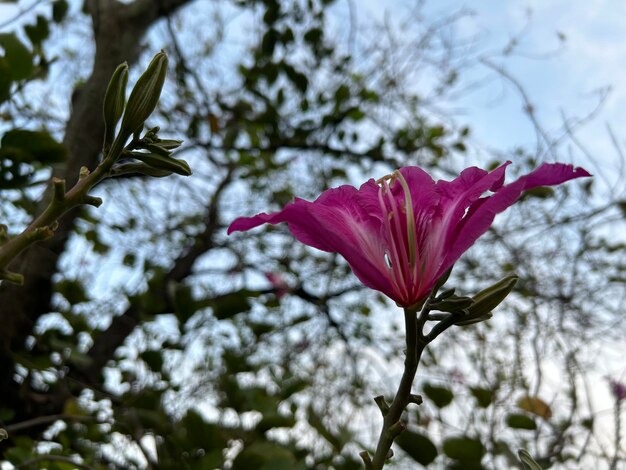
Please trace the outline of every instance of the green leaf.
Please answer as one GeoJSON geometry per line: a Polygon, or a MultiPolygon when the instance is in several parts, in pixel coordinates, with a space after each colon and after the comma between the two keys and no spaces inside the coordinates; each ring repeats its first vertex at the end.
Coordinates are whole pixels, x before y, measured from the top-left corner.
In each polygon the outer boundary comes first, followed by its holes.
{"type": "Polygon", "coordinates": [[[24,29],[31,42],[35,46],[39,46],[44,40],[48,38],[50,31],[48,21],[44,16],[38,14],[35,25],[26,25],[24,29]]]}
{"type": "Polygon", "coordinates": [[[302,93],[306,92],[309,83],[308,78],[306,75],[298,71],[292,66],[288,64],[283,63],[285,73],[289,79],[298,89],[302,93]]]}
{"type": "Polygon", "coordinates": [[[213,300],[212,304],[214,316],[220,320],[228,319],[239,313],[247,311],[251,308],[251,305],[246,292],[237,292],[225,295],[213,300]]]}
{"type": "Polygon", "coordinates": [[[174,313],[181,324],[184,324],[198,309],[198,305],[193,296],[191,287],[186,285],[177,285],[174,298],[174,313]]]}
{"type": "Polygon", "coordinates": [[[431,463],[436,459],[438,452],[436,447],[429,438],[422,434],[413,432],[408,430],[405,430],[396,438],[395,443],[414,460],[425,467],[431,463]]]}
{"type": "Polygon", "coordinates": [[[308,43],[313,46],[317,46],[323,38],[323,32],[321,28],[316,27],[309,30],[304,34],[303,39],[308,43]]]}
{"type": "Polygon", "coordinates": [[[162,370],[164,359],[161,351],[153,350],[148,350],[141,353],[139,357],[149,366],[152,371],[159,372],[162,370]]]}
{"type": "Polygon", "coordinates": [[[471,438],[466,436],[459,436],[446,439],[443,444],[443,451],[450,459],[466,462],[479,462],[482,458],[485,452],[485,449],[480,440],[471,438]]]}
{"type": "Polygon", "coordinates": [[[65,279],[56,283],[55,287],[56,291],[64,297],[71,305],[75,305],[89,300],[89,298],[82,283],[79,280],[65,279]]]}
{"type": "Polygon", "coordinates": [[[62,22],[66,15],[69,8],[69,4],[68,4],[67,0],[54,0],[52,7],[52,17],[54,22],[58,23],[62,22]]]}
{"type": "Polygon", "coordinates": [[[276,412],[274,412],[267,414],[263,415],[263,417],[256,427],[255,430],[260,433],[264,433],[269,430],[275,428],[291,428],[296,425],[296,421],[294,417],[287,415],[282,415],[276,412]]]}
{"type": "Polygon", "coordinates": [[[492,403],[493,399],[493,391],[489,389],[478,387],[470,387],[470,393],[477,399],[478,405],[482,408],[486,408],[492,403]]]}
{"type": "Polygon", "coordinates": [[[536,430],[537,426],[534,420],[530,417],[524,414],[512,413],[507,416],[506,421],[507,425],[512,428],[515,429],[536,430]]]}
{"type": "Polygon", "coordinates": [[[15,81],[22,80],[29,78],[33,71],[33,56],[24,44],[12,33],[0,34],[0,46],[4,51],[4,57],[7,71],[11,79],[15,81]]]}
{"type": "Polygon", "coordinates": [[[214,449],[221,449],[227,446],[229,439],[225,432],[216,424],[207,422],[197,411],[190,409],[180,423],[185,430],[188,438],[192,445],[196,448],[204,448],[205,450],[214,449]]]}
{"type": "Polygon", "coordinates": [[[445,387],[437,386],[429,384],[425,384],[423,387],[423,391],[426,396],[439,408],[443,408],[450,404],[453,400],[454,396],[453,392],[449,389],[445,387]]]}
{"type": "Polygon", "coordinates": [[[352,107],[352,108],[348,110],[346,114],[346,118],[348,118],[354,121],[360,121],[366,117],[366,113],[359,108],[357,107],[352,107]]]}
{"type": "Polygon", "coordinates": [[[46,164],[63,161],[66,157],[67,151],[64,146],[51,137],[49,133],[44,131],[14,130],[10,130],[4,135],[0,144],[0,159],[6,158],[13,159],[17,157],[19,162],[30,163],[37,161],[46,164]]]}
{"type": "Polygon", "coordinates": [[[232,470],[249,470],[253,469],[264,470],[293,470],[298,468],[296,458],[289,450],[271,442],[267,442],[257,441],[243,449],[235,459],[232,466],[232,470]]]}
{"type": "Polygon", "coordinates": [[[0,103],[7,100],[10,96],[11,85],[13,82],[11,78],[11,72],[10,67],[7,61],[4,57],[0,57],[0,103]]]}
{"type": "Polygon", "coordinates": [[[340,105],[350,97],[350,91],[349,87],[344,84],[341,84],[337,89],[334,96],[337,108],[341,106],[340,105]]]}

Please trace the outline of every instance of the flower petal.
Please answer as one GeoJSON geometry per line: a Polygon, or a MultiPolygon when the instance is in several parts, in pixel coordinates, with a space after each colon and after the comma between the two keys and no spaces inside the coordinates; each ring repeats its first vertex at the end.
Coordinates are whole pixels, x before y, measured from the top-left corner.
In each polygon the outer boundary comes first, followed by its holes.
{"type": "Polygon", "coordinates": [[[323,251],[339,253],[345,258],[355,274],[366,286],[380,291],[390,296],[393,291],[385,261],[385,247],[381,242],[381,212],[377,197],[378,187],[372,179],[361,186],[359,190],[349,185],[327,190],[313,203],[298,198],[292,203],[288,204],[280,211],[270,214],[262,213],[252,217],[237,218],[228,229],[228,233],[247,230],[266,223],[275,224],[287,221],[289,230],[300,242],[323,251]]]}
{"type": "MultiPolygon", "coordinates": [[[[445,259],[440,268],[441,273],[445,272],[477,239],[489,229],[496,215],[514,204],[520,197],[524,191],[540,186],[549,186],[556,185],[575,178],[591,176],[588,172],[581,168],[576,168],[571,165],[559,164],[544,164],[532,172],[507,185],[498,188],[497,184],[489,188],[497,189],[494,195],[472,201],[464,218],[451,225],[448,229],[449,238],[447,242],[447,251],[445,259]]],[[[501,170],[503,177],[504,165],[488,174],[492,175],[501,170]]]]}

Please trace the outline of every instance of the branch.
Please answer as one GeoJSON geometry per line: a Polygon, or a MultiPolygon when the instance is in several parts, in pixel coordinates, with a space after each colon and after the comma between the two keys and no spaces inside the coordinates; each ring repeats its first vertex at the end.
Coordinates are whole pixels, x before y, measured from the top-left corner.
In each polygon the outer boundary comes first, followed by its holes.
{"type": "Polygon", "coordinates": [[[8,434],[14,433],[21,430],[39,426],[43,424],[52,423],[60,420],[63,421],[90,422],[96,421],[95,417],[87,416],[70,415],[62,414],[54,414],[56,415],[41,416],[32,419],[9,425],[4,426],[4,428],[8,434]]]}
{"type": "Polygon", "coordinates": [[[104,160],[93,173],[89,174],[85,167],[81,172],[81,178],[69,192],[65,193],[65,180],[53,178],[53,196],[47,207],[23,232],[9,240],[0,247],[0,279],[17,280],[21,284],[23,280],[19,275],[5,271],[10,262],[14,259],[24,250],[35,243],[51,238],[54,234],[54,229],[58,226],[57,221],[63,214],[76,207],[86,204],[97,207],[102,204],[102,200],[88,195],[89,190],[100,181],[105,178],[113,162],[104,160]]]}
{"type": "MultiPolygon", "coordinates": [[[[98,377],[101,369],[113,356],[115,352],[124,342],[127,337],[139,324],[143,315],[147,313],[153,316],[172,309],[171,300],[167,298],[161,309],[144,313],[140,298],[130,300],[130,305],[122,315],[114,317],[109,327],[97,336],[88,354],[92,361],[88,367],[77,372],[91,384],[99,382],[98,377]]],[[[219,202],[222,194],[234,177],[234,166],[229,168],[226,174],[215,189],[204,218],[205,229],[193,239],[186,253],[180,256],[174,263],[169,272],[165,274],[161,290],[166,293],[169,282],[181,282],[189,276],[197,259],[214,247],[214,235],[219,226],[219,202]]]]}
{"type": "Polygon", "coordinates": [[[417,312],[405,309],[406,347],[407,345],[404,371],[395,397],[384,417],[383,427],[379,439],[373,460],[368,463],[369,457],[365,454],[361,455],[368,469],[377,470],[382,469],[389,455],[394,440],[406,427],[400,420],[402,413],[409,403],[418,401],[416,396],[411,394],[411,390],[421,355],[427,343],[422,340],[418,331],[417,312]]]}

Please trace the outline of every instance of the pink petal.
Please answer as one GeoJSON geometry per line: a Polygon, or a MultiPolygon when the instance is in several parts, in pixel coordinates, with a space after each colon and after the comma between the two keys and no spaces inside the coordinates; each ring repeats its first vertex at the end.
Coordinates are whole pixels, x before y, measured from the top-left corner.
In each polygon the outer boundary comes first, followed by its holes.
{"type": "Polygon", "coordinates": [[[389,294],[392,290],[385,263],[384,248],[381,244],[381,212],[377,200],[378,187],[372,179],[358,189],[347,185],[325,191],[314,203],[297,198],[293,203],[288,204],[280,211],[270,214],[262,213],[252,217],[237,218],[228,229],[228,233],[247,230],[266,223],[274,224],[286,222],[291,233],[302,243],[327,252],[336,252],[342,255],[350,265],[354,273],[366,286],[389,294]]]}
{"type": "MultiPolygon", "coordinates": [[[[591,176],[588,172],[581,168],[576,168],[571,165],[559,164],[544,164],[529,174],[521,177],[516,181],[499,188],[497,183],[489,189],[496,189],[495,194],[481,199],[473,200],[474,193],[465,201],[471,203],[465,217],[450,226],[448,231],[449,237],[447,241],[447,251],[445,259],[440,268],[440,272],[444,272],[483,234],[490,228],[496,215],[514,204],[520,197],[524,191],[540,186],[549,186],[556,185],[575,178],[591,176]]],[[[503,165],[488,175],[493,175],[500,170],[503,174],[505,166],[503,165]]],[[[480,186],[484,186],[481,182],[480,186]]]]}

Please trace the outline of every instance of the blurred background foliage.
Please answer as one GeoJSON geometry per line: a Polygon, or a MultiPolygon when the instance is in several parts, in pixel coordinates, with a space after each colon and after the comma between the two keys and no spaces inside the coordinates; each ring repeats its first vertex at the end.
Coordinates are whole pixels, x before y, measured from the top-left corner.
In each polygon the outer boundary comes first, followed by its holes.
{"type": "MultiPolygon", "coordinates": [[[[403,337],[398,309],[383,297],[362,287],[340,258],[296,244],[283,226],[227,238],[224,230],[234,217],[279,208],[295,196],[312,199],[329,186],[378,178],[403,165],[419,165],[439,177],[451,177],[466,165],[493,166],[506,159],[514,160],[512,172],[524,172],[544,161],[572,161],[594,171],[594,157],[575,137],[576,120],[553,132],[543,130],[529,106],[526,115],[538,131],[534,146],[491,152],[472,138],[470,127],[450,109],[469,90],[463,76],[476,63],[505,65],[485,68],[506,81],[506,59],[515,55],[515,44],[489,53],[453,34],[464,9],[434,19],[422,13],[423,2],[402,3],[404,13],[381,25],[374,19],[351,21],[359,4],[341,0],[133,0],[53,0],[20,3],[24,13],[2,24],[0,35],[0,221],[16,234],[44,207],[51,175],[76,180],[80,166],[96,166],[103,137],[102,95],[114,67],[126,60],[131,66],[131,78],[161,48],[168,52],[172,68],[157,112],[150,120],[166,138],[185,139],[179,155],[190,163],[194,176],[155,181],[136,176],[106,180],[94,192],[105,200],[103,207],[77,209],[64,216],[55,238],[24,253],[11,268],[26,275],[25,286],[0,284],[0,425],[9,436],[0,442],[1,468],[358,469],[362,464],[357,452],[374,445],[381,421],[372,396],[392,394],[401,369],[403,337]]],[[[399,437],[389,468],[522,469],[516,450],[525,447],[543,468],[621,468],[626,460],[620,433],[620,398],[597,405],[598,388],[609,389],[597,366],[609,349],[623,348],[626,269],[624,222],[626,216],[624,188],[598,178],[557,189],[530,191],[457,265],[449,284],[468,295],[514,271],[521,276],[516,289],[492,321],[454,330],[440,339],[423,359],[414,389],[424,396],[424,404],[407,412],[408,430],[399,437]]]]}

